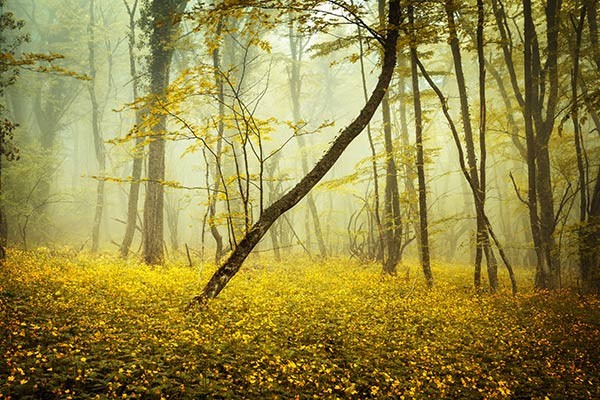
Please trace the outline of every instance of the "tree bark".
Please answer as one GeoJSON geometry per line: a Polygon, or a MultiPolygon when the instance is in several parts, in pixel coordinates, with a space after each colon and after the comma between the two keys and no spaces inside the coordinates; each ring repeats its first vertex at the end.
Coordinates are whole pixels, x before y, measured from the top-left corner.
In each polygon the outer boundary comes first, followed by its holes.
{"type": "Polygon", "coordinates": [[[396,49],[398,37],[398,27],[400,20],[400,7],[399,0],[389,0],[387,32],[383,42],[384,52],[383,62],[378,81],[370,97],[358,115],[338,136],[324,155],[308,173],[290,190],[278,200],[265,209],[258,220],[245,235],[236,248],[222,266],[214,273],[201,294],[193,298],[191,305],[195,303],[203,304],[209,299],[216,297],[239,270],[243,262],[270,227],[280,216],[293,207],[306,196],[309,192],[327,173],[343,153],[348,146],[361,132],[367,125],[381,102],[386,92],[393,74],[396,61],[396,49]]]}
{"type": "Polygon", "coordinates": [[[531,0],[523,0],[524,32],[524,65],[525,95],[524,114],[528,152],[528,205],[531,226],[537,258],[535,286],[541,289],[554,289],[560,287],[560,256],[557,252],[554,236],[555,226],[555,218],[551,176],[551,167],[548,144],[554,127],[558,97],[558,52],[559,14],[562,2],[558,0],[548,0],[545,8],[546,14],[546,60],[542,69],[541,65],[540,50],[533,20],[531,0]]]}
{"type": "MultiPolygon", "coordinates": [[[[485,189],[482,185],[477,166],[477,157],[475,152],[473,128],[472,128],[466,84],[465,78],[463,70],[462,59],[454,15],[455,7],[454,0],[447,0],[445,3],[445,8],[448,24],[450,37],[449,42],[451,49],[455,70],[455,75],[458,88],[464,132],[467,157],[468,172],[473,185],[472,192],[475,202],[480,201],[485,206],[485,189]]],[[[481,286],[481,264],[484,253],[485,254],[488,267],[490,289],[493,293],[497,288],[497,268],[494,267],[495,260],[492,256],[492,251],[490,248],[489,238],[484,218],[480,209],[476,207],[476,245],[474,279],[475,289],[480,290],[481,286]]],[[[481,171],[483,178],[485,171],[481,171]]],[[[482,153],[482,161],[485,160],[482,153]]]]}
{"type": "MultiPolygon", "coordinates": [[[[384,199],[384,232],[387,255],[384,259],[383,271],[388,274],[392,275],[396,275],[397,271],[397,265],[400,261],[402,240],[402,221],[400,209],[399,194],[396,164],[392,136],[389,95],[389,90],[384,96],[381,103],[381,107],[383,123],[385,164],[386,168],[386,173],[384,199]]],[[[378,0],[378,6],[379,20],[382,25],[385,23],[385,0],[378,0]]]]}
{"type": "Polygon", "coordinates": [[[100,130],[99,111],[99,107],[96,94],[95,82],[96,76],[95,53],[95,39],[94,30],[95,18],[94,13],[95,1],[91,0],[89,5],[88,46],[89,53],[88,57],[91,81],[88,84],[88,91],[92,107],[92,129],[95,153],[98,164],[100,178],[97,183],[96,204],[92,232],[92,252],[97,252],[99,247],[100,237],[100,229],[104,205],[104,193],[105,181],[101,178],[104,176],[106,168],[106,158],[103,140],[100,130]]]}
{"type": "MultiPolygon", "coordinates": [[[[129,252],[134,236],[137,225],[138,215],[138,207],[140,188],[140,182],[142,171],[144,156],[144,136],[141,131],[143,122],[143,117],[144,111],[140,109],[136,109],[135,116],[136,125],[134,129],[136,136],[133,152],[133,156],[131,180],[128,196],[127,217],[125,232],[120,248],[120,254],[122,258],[126,258],[129,252]]],[[[133,101],[137,100],[139,96],[139,78],[137,74],[137,70],[135,58],[136,34],[135,27],[135,13],[139,0],[135,0],[131,7],[124,1],[129,17],[128,49],[129,57],[130,74],[132,81],[132,87],[133,101]]]]}
{"type": "Polygon", "coordinates": [[[384,199],[384,233],[387,252],[384,262],[383,271],[388,274],[392,275],[396,275],[397,271],[397,265],[400,261],[401,251],[402,229],[402,223],[399,200],[399,193],[397,177],[397,172],[393,148],[391,124],[389,97],[387,92],[381,103],[381,107],[383,119],[384,143],[384,148],[386,164],[386,173],[384,199]]]}
{"type": "Polygon", "coordinates": [[[432,287],[434,283],[433,275],[431,270],[428,228],[427,189],[425,177],[423,141],[423,135],[422,110],[417,61],[418,57],[416,40],[414,26],[414,12],[412,4],[408,9],[409,15],[409,21],[411,29],[410,55],[411,63],[411,71],[415,127],[416,163],[418,186],[419,222],[420,239],[419,244],[420,257],[424,276],[428,287],[432,287]]]}
{"type": "MultiPolygon", "coordinates": [[[[163,262],[164,254],[163,240],[164,234],[164,188],[162,184],[165,176],[165,150],[166,116],[162,113],[158,112],[156,116],[157,122],[152,126],[148,151],[148,181],[144,209],[143,244],[144,242],[143,259],[148,264],[159,264],[163,262]]],[[[178,19],[175,14],[184,10],[187,0],[173,0],[169,1],[153,0],[150,6],[150,14],[153,19],[150,37],[150,45],[151,51],[149,67],[150,71],[150,88],[152,99],[150,106],[152,112],[160,108],[160,103],[168,90],[170,65],[174,49],[171,41],[173,33],[176,28],[178,19]]]]}
{"type": "MultiPolygon", "coordinates": [[[[377,156],[370,124],[367,124],[367,136],[371,153],[371,168],[374,187],[373,212],[373,216],[377,231],[376,235],[372,233],[372,236],[378,238],[374,241],[376,248],[374,252],[376,260],[383,263],[385,244],[380,211],[380,200],[379,177],[376,158],[377,156]]],[[[361,29],[358,28],[359,49],[361,77],[364,98],[365,102],[368,101],[368,95],[364,59],[363,39],[361,29]]]]}
{"type": "MultiPolygon", "coordinates": [[[[472,192],[477,193],[476,187],[469,172],[469,169],[465,161],[464,153],[458,131],[451,116],[450,115],[446,99],[441,91],[417,57],[417,64],[423,76],[427,81],[429,85],[435,92],[441,104],[444,115],[447,121],[450,126],[452,135],[458,152],[458,158],[461,170],[472,192]]],[[[487,217],[483,203],[479,196],[474,196],[476,212],[481,215],[486,227],[487,231],[493,242],[498,250],[499,254],[505,265],[508,272],[511,283],[512,291],[514,295],[517,293],[517,285],[514,271],[510,262],[507,257],[501,244],[494,232],[491,223],[487,217]]]]}
{"type": "MultiPolygon", "coordinates": [[[[212,54],[215,82],[217,90],[218,109],[219,111],[217,126],[217,138],[215,164],[213,182],[214,180],[214,190],[209,189],[208,222],[211,234],[215,241],[215,263],[218,264],[223,256],[224,252],[223,245],[223,238],[217,227],[215,220],[216,216],[217,198],[221,183],[221,161],[223,138],[224,133],[225,103],[224,86],[223,79],[221,75],[221,55],[218,47],[213,50],[212,54]]],[[[222,20],[218,22],[216,34],[218,38],[221,35],[222,27],[222,20]]]]}

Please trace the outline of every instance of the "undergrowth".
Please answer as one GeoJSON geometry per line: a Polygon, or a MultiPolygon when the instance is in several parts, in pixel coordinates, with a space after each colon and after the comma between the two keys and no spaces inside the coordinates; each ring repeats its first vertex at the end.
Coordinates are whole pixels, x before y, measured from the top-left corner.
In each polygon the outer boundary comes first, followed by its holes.
{"type": "Polygon", "coordinates": [[[263,258],[248,262],[219,297],[202,310],[186,313],[183,308],[215,269],[212,265],[201,269],[174,264],[153,268],[107,256],[52,254],[47,251],[25,252],[12,251],[0,271],[0,399],[96,398],[194,399],[205,398],[346,398],[585,399],[600,398],[600,298],[583,297],[574,292],[540,293],[526,287],[531,273],[520,270],[521,293],[515,298],[505,289],[495,295],[475,295],[469,285],[470,269],[454,265],[435,265],[436,287],[426,291],[417,267],[395,278],[382,277],[379,267],[341,259],[315,263],[294,258],[278,264],[263,258]]]}

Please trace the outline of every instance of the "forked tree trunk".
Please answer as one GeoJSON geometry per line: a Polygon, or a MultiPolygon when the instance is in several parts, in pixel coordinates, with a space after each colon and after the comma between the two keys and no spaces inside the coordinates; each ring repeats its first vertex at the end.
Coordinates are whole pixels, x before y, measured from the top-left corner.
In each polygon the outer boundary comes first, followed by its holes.
{"type": "MultiPolygon", "coordinates": [[[[474,137],[469,108],[469,104],[460,48],[454,15],[456,5],[453,0],[446,0],[445,7],[449,30],[449,43],[451,48],[455,70],[456,79],[459,95],[464,132],[468,171],[472,184],[472,194],[475,202],[479,201],[485,206],[485,180],[481,180],[485,175],[485,170],[481,171],[481,178],[478,173],[477,158],[475,150],[474,137]]],[[[496,261],[492,251],[485,221],[480,209],[476,207],[476,246],[474,280],[474,285],[478,291],[481,287],[481,264],[484,253],[485,254],[488,267],[490,290],[494,293],[497,289],[497,272],[496,261]]],[[[480,149],[485,149],[485,137],[481,135],[480,149]]],[[[481,161],[485,164],[485,153],[481,152],[481,161]]],[[[480,78],[480,86],[482,82],[480,78]]]]}
{"type": "Polygon", "coordinates": [[[369,99],[358,115],[340,134],[334,141],[323,157],[316,164],[297,184],[277,201],[265,209],[261,216],[241,240],[238,245],[221,267],[214,273],[201,294],[193,298],[190,306],[196,303],[204,304],[208,299],[215,298],[239,270],[243,262],[266,233],[271,225],[283,214],[301,201],[318,182],[326,175],[348,146],[365,128],[376,111],[386,92],[393,74],[396,61],[396,46],[398,38],[398,27],[400,20],[400,9],[399,0],[390,0],[389,5],[387,26],[388,30],[383,41],[384,53],[382,66],[378,81],[369,99]]]}
{"type": "MultiPolygon", "coordinates": [[[[464,153],[458,131],[450,114],[448,109],[447,100],[444,95],[417,57],[416,61],[422,75],[427,81],[429,85],[435,92],[441,104],[444,115],[451,129],[452,134],[458,153],[458,158],[461,170],[472,192],[477,193],[476,187],[470,174],[465,158],[464,153]]],[[[517,294],[517,285],[516,280],[512,266],[505,253],[501,244],[494,232],[491,224],[485,212],[484,204],[481,200],[480,196],[474,196],[476,210],[478,214],[482,216],[483,221],[490,236],[498,251],[501,258],[504,263],[509,275],[513,294],[517,294]]]]}
{"type": "Polygon", "coordinates": [[[555,227],[555,219],[551,175],[551,168],[548,145],[554,126],[558,97],[558,51],[559,17],[562,0],[547,0],[546,9],[546,47],[545,51],[546,57],[543,69],[540,56],[541,51],[534,24],[531,0],[523,0],[524,40],[524,75],[525,87],[524,114],[528,153],[528,205],[531,226],[537,258],[537,266],[535,284],[536,288],[553,289],[560,287],[560,257],[557,251],[554,235],[555,227]]]}

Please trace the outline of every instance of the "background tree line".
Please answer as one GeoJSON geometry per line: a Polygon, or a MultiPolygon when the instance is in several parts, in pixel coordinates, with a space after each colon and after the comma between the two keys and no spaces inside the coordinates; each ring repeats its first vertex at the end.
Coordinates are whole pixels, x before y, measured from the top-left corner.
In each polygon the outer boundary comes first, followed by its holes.
{"type": "Polygon", "coordinates": [[[499,266],[506,266],[514,292],[518,288],[511,266],[528,265],[536,269],[536,287],[554,289],[571,284],[596,293],[600,288],[600,170],[598,161],[600,48],[598,44],[597,1],[458,1],[222,1],[209,4],[184,0],[60,1],[2,2],[2,208],[2,244],[24,247],[70,245],[78,249],[119,251],[123,258],[135,253],[152,265],[186,248],[190,257],[223,265],[199,299],[216,295],[253,249],[258,256],[270,252],[276,260],[303,252],[313,257],[345,255],[380,263],[387,274],[404,273],[403,260],[419,259],[427,283],[432,286],[431,260],[473,262],[475,289],[497,291],[499,266]],[[20,160],[12,160],[18,147],[20,160]]]}

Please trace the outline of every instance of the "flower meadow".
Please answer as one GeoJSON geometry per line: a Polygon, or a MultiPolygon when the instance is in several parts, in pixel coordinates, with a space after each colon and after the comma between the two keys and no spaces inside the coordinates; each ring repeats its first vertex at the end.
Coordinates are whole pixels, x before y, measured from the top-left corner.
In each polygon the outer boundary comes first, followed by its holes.
{"type": "Polygon", "coordinates": [[[470,266],[434,264],[435,288],[426,289],[417,264],[405,264],[406,270],[396,277],[382,276],[380,266],[339,258],[317,261],[294,258],[277,263],[265,256],[250,259],[217,299],[200,309],[185,310],[190,299],[200,291],[216,266],[188,267],[184,261],[153,267],[107,255],[78,254],[41,249],[29,252],[12,250],[0,270],[0,399],[103,399],[107,398],[180,399],[349,398],[444,399],[600,399],[600,298],[580,295],[576,291],[538,292],[531,290],[532,271],[518,270],[520,292],[515,298],[510,294],[507,278],[502,281],[503,289],[496,295],[476,294],[471,287],[470,266]]]}

